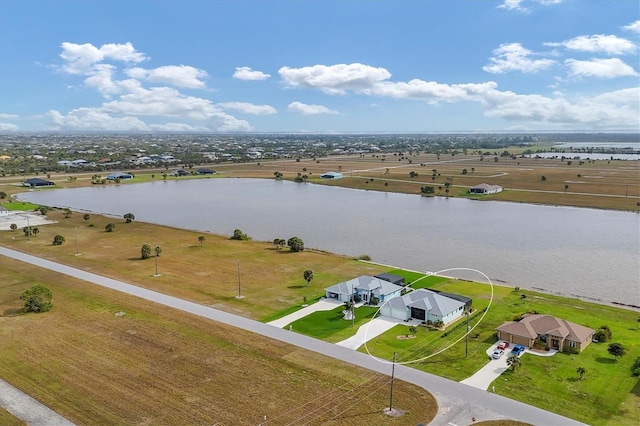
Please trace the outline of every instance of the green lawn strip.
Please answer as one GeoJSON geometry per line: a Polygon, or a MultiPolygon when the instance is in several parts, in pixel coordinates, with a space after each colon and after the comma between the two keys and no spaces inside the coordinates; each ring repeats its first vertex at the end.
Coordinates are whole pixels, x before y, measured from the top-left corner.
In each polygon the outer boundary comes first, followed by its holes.
{"type": "Polygon", "coordinates": [[[13,201],[11,202],[7,202],[0,204],[5,208],[10,211],[33,211],[39,208],[41,205],[34,204],[27,202],[23,202],[13,201]]]}
{"type": "MultiPolygon", "coordinates": [[[[638,410],[628,407],[638,403],[638,396],[631,394],[639,379],[631,377],[630,366],[640,354],[640,330],[636,324],[638,314],[632,311],[539,293],[527,291],[516,292],[506,287],[494,286],[494,300],[485,318],[473,331],[469,338],[468,354],[465,358],[465,338],[443,353],[409,365],[459,382],[472,375],[490,360],[485,352],[496,340],[494,328],[528,311],[549,314],[596,329],[605,324],[614,332],[612,342],[621,342],[628,353],[616,362],[607,352],[607,343],[592,343],[581,354],[557,354],[551,357],[542,357],[526,354],[522,359],[523,367],[513,375],[509,373],[494,381],[497,393],[591,424],[636,424],[638,410]],[[587,371],[584,381],[578,380],[576,367],[584,367],[587,371]]],[[[382,358],[391,359],[394,351],[401,362],[426,357],[449,345],[464,334],[464,326],[452,331],[446,337],[441,337],[444,333],[420,328],[415,338],[402,340],[397,337],[406,333],[406,327],[399,325],[368,342],[367,346],[371,353],[382,358]]],[[[476,314],[472,316],[471,327],[475,326],[483,308],[489,304],[489,285],[449,279],[434,286],[435,289],[472,297],[476,314]]]]}
{"type": "Polygon", "coordinates": [[[7,411],[0,407],[0,424],[4,426],[22,426],[27,424],[28,423],[24,422],[17,418],[7,411]]]}
{"type": "Polygon", "coordinates": [[[354,335],[357,331],[359,327],[369,321],[377,311],[378,307],[363,306],[355,309],[355,323],[352,328],[352,321],[343,319],[342,311],[345,309],[341,306],[330,311],[321,311],[315,312],[300,319],[295,321],[291,324],[293,331],[333,343],[341,341],[354,335]]]}

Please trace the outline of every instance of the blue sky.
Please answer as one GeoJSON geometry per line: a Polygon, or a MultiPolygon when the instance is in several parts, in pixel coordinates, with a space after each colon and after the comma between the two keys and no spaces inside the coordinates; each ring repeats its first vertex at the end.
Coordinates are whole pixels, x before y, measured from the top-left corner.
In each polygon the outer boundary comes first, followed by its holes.
{"type": "Polygon", "coordinates": [[[636,0],[572,0],[272,1],[268,0],[198,1],[111,1],[0,0],[0,131],[285,132],[339,132],[640,131],[640,92],[639,81],[640,9],[636,0]]]}

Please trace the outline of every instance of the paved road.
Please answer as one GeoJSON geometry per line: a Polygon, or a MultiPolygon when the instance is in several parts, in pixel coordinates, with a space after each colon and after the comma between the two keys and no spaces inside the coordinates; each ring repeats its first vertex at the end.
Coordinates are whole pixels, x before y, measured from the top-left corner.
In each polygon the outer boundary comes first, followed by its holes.
{"type": "Polygon", "coordinates": [[[22,392],[0,378],[0,405],[16,417],[31,426],[74,426],[74,424],[31,397],[22,392]]]}
{"type": "MultiPolygon", "coordinates": [[[[379,361],[365,354],[346,348],[208,307],[91,273],[9,249],[0,246],[0,255],[28,263],[148,300],[176,309],[253,332],[277,340],[384,374],[390,375],[390,365],[379,361]]],[[[439,405],[439,412],[431,424],[438,426],[469,425],[473,416],[478,421],[505,418],[511,418],[532,424],[545,425],[581,425],[582,423],[491,393],[398,364],[395,370],[398,378],[426,389],[436,397],[439,405]]]]}

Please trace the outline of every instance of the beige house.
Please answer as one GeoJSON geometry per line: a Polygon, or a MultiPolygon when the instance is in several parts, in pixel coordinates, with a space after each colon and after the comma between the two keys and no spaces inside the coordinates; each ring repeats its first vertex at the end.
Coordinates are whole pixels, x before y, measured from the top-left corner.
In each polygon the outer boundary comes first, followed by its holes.
{"type": "Polygon", "coordinates": [[[592,342],[594,330],[571,322],[548,315],[536,315],[525,315],[523,319],[518,322],[506,322],[497,328],[497,335],[498,339],[507,341],[514,344],[520,344],[528,347],[532,347],[536,339],[543,341],[548,349],[555,349],[562,352],[569,349],[581,351],[592,342]]]}

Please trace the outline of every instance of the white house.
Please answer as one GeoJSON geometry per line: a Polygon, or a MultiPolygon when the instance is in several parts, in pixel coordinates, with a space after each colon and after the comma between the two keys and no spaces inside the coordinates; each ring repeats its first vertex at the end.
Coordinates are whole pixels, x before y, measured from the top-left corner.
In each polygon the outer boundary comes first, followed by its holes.
{"type": "Polygon", "coordinates": [[[327,299],[335,299],[339,301],[344,302],[354,299],[368,303],[373,299],[377,299],[380,304],[387,300],[401,296],[403,287],[391,283],[371,276],[361,276],[348,281],[339,283],[325,289],[327,299]]]}
{"type": "Polygon", "coordinates": [[[501,192],[503,189],[501,186],[497,185],[491,185],[484,183],[477,185],[469,188],[468,192],[470,193],[479,194],[492,194],[501,192]]]}
{"type": "Polygon", "coordinates": [[[406,294],[402,297],[391,299],[380,308],[380,315],[386,316],[402,320],[416,319],[425,322],[429,321],[434,322],[440,320],[446,324],[458,318],[464,314],[465,302],[448,297],[426,289],[419,289],[406,294]]]}
{"type": "Polygon", "coordinates": [[[0,216],[7,216],[9,215],[9,211],[4,207],[0,206],[0,216]]]}

